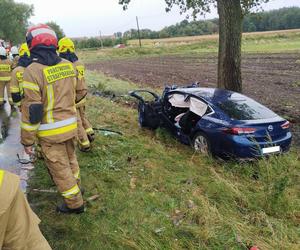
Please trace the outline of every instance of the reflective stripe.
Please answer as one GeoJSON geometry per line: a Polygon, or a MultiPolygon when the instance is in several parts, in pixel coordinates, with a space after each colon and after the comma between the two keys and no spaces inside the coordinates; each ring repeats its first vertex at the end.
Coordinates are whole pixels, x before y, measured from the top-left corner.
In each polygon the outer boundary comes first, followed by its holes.
{"type": "Polygon", "coordinates": [[[0,170],[0,189],[1,187],[3,181],[4,171],[2,170],[0,170]]]}
{"type": "Polygon", "coordinates": [[[10,81],[11,79],[11,77],[0,77],[0,81],[10,81]]]}
{"type": "Polygon", "coordinates": [[[10,87],[11,94],[12,93],[19,93],[20,91],[21,90],[17,87],[10,87]]]}
{"type": "Polygon", "coordinates": [[[74,174],[74,176],[76,179],[80,179],[80,170],[78,170],[78,172],[74,174]]]}
{"type": "Polygon", "coordinates": [[[71,125],[60,128],[48,130],[40,131],[38,132],[38,136],[41,137],[45,137],[57,135],[63,134],[77,129],[77,122],[73,124],[71,124],[71,125]]]}
{"type": "Polygon", "coordinates": [[[41,131],[54,129],[63,127],[73,124],[77,122],[77,118],[75,117],[74,117],[61,121],[49,124],[42,124],[39,129],[41,131]]]}
{"type": "Polygon", "coordinates": [[[56,33],[52,30],[47,28],[37,28],[39,29],[32,30],[31,33],[33,37],[35,37],[41,34],[49,34],[55,37],[56,37],[56,33]]]}
{"type": "Polygon", "coordinates": [[[88,140],[86,141],[82,141],[84,142],[79,141],[80,145],[83,146],[89,146],[90,145],[90,141],[88,140]]]}
{"type": "Polygon", "coordinates": [[[0,64],[0,72],[10,72],[11,70],[11,66],[8,64],[0,64]]]}
{"type": "Polygon", "coordinates": [[[39,92],[40,90],[39,86],[38,85],[38,84],[30,82],[25,82],[25,80],[22,84],[22,87],[28,89],[39,92]]]}
{"type": "Polygon", "coordinates": [[[19,83],[23,81],[23,71],[19,71],[21,72],[16,72],[16,76],[17,80],[19,83]]]}
{"type": "Polygon", "coordinates": [[[46,79],[48,83],[54,83],[60,80],[71,77],[74,77],[74,83],[76,80],[75,75],[76,77],[75,71],[72,64],[70,63],[63,63],[61,64],[56,64],[58,65],[48,67],[43,69],[43,72],[46,79]]]}
{"type": "Polygon", "coordinates": [[[61,193],[63,197],[67,199],[71,198],[80,192],[80,190],[77,184],[75,186],[68,190],[61,193]]]}
{"type": "Polygon", "coordinates": [[[76,69],[78,73],[78,78],[80,81],[83,77],[84,79],[85,73],[85,67],[82,65],[78,66],[77,65],[76,69]]]}
{"type": "Polygon", "coordinates": [[[91,128],[89,128],[85,130],[87,131],[85,132],[90,133],[94,133],[93,129],[91,128]]]}
{"type": "Polygon", "coordinates": [[[76,107],[81,105],[85,103],[86,103],[86,98],[85,96],[82,100],[77,103],[76,102],[76,107]]]}
{"type": "Polygon", "coordinates": [[[41,124],[34,125],[22,122],[21,123],[21,128],[27,131],[34,131],[38,130],[38,129],[40,125],[41,124]]]}
{"type": "Polygon", "coordinates": [[[53,113],[54,103],[54,93],[53,86],[52,84],[48,84],[47,87],[47,97],[48,101],[47,112],[47,123],[54,123],[53,113]]]}

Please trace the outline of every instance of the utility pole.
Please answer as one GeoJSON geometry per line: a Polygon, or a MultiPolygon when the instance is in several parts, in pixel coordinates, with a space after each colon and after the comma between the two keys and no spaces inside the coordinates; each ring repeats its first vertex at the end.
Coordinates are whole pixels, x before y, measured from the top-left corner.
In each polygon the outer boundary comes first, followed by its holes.
{"type": "Polygon", "coordinates": [[[139,43],[140,49],[142,47],[140,33],[139,23],[137,15],[136,17],[137,27],[138,31],[139,43]]]}
{"type": "Polygon", "coordinates": [[[101,47],[103,50],[103,43],[101,29],[99,32],[100,37],[101,47]]]}

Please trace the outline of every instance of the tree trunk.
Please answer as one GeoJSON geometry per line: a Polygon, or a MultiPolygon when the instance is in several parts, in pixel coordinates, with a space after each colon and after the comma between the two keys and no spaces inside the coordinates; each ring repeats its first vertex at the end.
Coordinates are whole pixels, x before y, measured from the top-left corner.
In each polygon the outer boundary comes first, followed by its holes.
{"type": "Polygon", "coordinates": [[[218,87],[227,89],[238,92],[242,92],[241,64],[241,51],[242,29],[242,25],[243,17],[241,5],[239,0],[217,0],[217,4],[219,17],[219,49],[218,72],[218,87]]]}

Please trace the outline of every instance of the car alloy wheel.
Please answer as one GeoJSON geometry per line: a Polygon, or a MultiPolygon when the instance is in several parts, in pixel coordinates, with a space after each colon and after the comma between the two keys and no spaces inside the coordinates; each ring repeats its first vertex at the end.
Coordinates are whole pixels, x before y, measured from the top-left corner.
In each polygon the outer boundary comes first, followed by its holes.
{"type": "Polygon", "coordinates": [[[210,154],[210,145],[208,140],[206,136],[202,133],[197,133],[195,137],[194,138],[193,142],[193,146],[195,150],[196,151],[206,155],[210,154]]]}

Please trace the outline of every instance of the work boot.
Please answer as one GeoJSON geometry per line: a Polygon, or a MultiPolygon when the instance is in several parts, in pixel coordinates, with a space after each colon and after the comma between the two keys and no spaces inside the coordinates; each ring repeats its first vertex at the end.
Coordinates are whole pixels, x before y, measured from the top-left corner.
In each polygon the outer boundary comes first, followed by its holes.
{"type": "Polygon", "coordinates": [[[78,144],[78,147],[81,152],[87,152],[91,151],[91,147],[90,146],[88,147],[84,147],[79,145],[81,144],[78,144]]]}
{"type": "Polygon", "coordinates": [[[72,213],[76,214],[80,214],[84,212],[85,210],[85,209],[84,205],[83,205],[78,208],[73,209],[66,207],[68,206],[64,203],[62,204],[58,206],[57,205],[56,211],[60,213],[68,214],[72,214],[72,213]]]}
{"type": "Polygon", "coordinates": [[[95,133],[91,133],[87,134],[87,135],[90,142],[91,143],[94,141],[96,136],[95,137],[95,133]]]}

